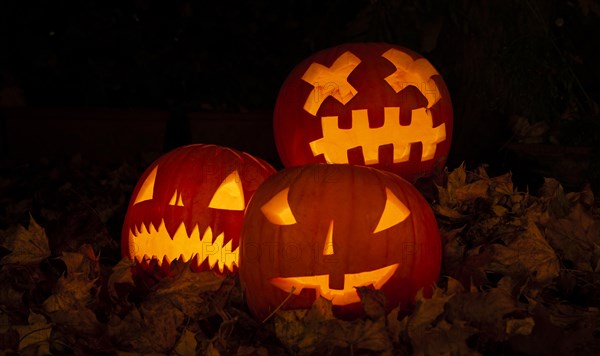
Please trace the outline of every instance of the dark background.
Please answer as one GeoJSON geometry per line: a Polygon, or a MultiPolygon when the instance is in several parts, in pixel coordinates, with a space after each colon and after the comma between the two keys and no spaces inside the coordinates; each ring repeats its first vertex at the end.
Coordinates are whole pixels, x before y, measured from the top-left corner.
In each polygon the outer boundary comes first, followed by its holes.
{"type": "Polygon", "coordinates": [[[600,87],[600,2],[596,0],[438,0],[373,0],[353,1],[333,0],[227,1],[77,0],[31,1],[7,0],[0,1],[0,142],[3,175],[46,158],[46,164],[81,153],[81,159],[113,164],[133,158],[147,163],[166,150],[190,142],[216,143],[246,150],[281,168],[272,138],[271,115],[280,85],[294,66],[315,51],[346,42],[383,41],[415,49],[431,61],[444,78],[452,96],[455,113],[453,147],[447,165],[453,169],[465,160],[469,169],[487,163],[492,174],[512,171],[519,189],[536,188],[544,177],[556,177],[569,189],[580,189],[588,182],[597,190],[600,180],[600,121],[599,113],[600,87]]]}

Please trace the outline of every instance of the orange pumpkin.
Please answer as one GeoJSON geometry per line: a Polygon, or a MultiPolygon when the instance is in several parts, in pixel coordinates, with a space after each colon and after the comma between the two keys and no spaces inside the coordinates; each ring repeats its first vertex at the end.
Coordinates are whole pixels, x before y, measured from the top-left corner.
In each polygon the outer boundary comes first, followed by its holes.
{"type": "Polygon", "coordinates": [[[423,197],[410,183],[391,173],[361,166],[316,164],[286,169],[268,178],[255,193],[247,209],[243,227],[240,257],[240,277],[249,308],[260,319],[265,318],[291,294],[291,298],[283,305],[283,309],[308,309],[319,295],[331,300],[335,315],[348,319],[363,315],[363,311],[355,287],[369,287],[383,291],[387,299],[387,307],[409,306],[418,290],[424,288],[426,296],[438,278],[441,264],[441,244],[437,224],[431,209],[423,197]]]}
{"type": "Polygon", "coordinates": [[[413,182],[417,179],[443,169],[450,148],[452,131],[453,115],[450,97],[444,81],[435,68],[421,55],[402,47],[381,43],[353,43],[323,50],[311,56],[295,67],[281,87],[276,103],[274,114],[274,131],[276,144],[281,160],[286,168],[311,163],[346,163],[369,166],[391,171],[413,182]]]}
{"type": "Polygon", "coordinates": [[[275,172],[269,164],[246,153],[219,146],[196,144],[178,148],[162,156],[143,173],[133,192],[126,215],[122,231],[122,255],[146,266],[153,260],[160,265],[169,265],[172,260],[179,259],[185,262],[192,259],[191,266],[195,271],[212,270],[221,273],[237,271],[240,239],[244,210],[250,198],[265,178],[275,172]]]}

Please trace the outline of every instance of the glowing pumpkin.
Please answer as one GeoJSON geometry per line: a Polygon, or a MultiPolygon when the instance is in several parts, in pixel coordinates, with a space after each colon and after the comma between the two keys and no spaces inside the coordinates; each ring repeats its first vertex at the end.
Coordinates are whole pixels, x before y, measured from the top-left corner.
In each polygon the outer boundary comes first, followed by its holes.
{"type": "Polygon", "coordinates": [[[122,255],[147,266],[152,259],[160,265],[169,265],[173,259],[180,259],[185,262],[192,259],[191,266],[195,271],[212,270],[220,273],[237,270],[239,250],[239,243],[244,211],[249,199],[266,177],[276,172],[269,164],[246,153],[218,146],[195,144],[176,149],[162,156],[149,167],[141,177],[135,188],[127,210],[122,231],[122,255]]]}
{"type": "Polygon", "coordinates": [[[335,314],[345,319],[362,315],[363,311],[355,287],[365,286],[383,291],[387,299],[387,307],[409,306],[418,290],[423,288],[427,295],[438,278],[441,264],[441,245],[437,223],[427,202],[411,184],[394,174],[366,167],[334,164],[319,164],[285,169],[268,178],[256,192],[246,211],[240,253],[240,277],[249,308],[261,320],[288,298],[282,309],[308,309],[319,295],[331,300],[335,314]]]}
{"type": "Polygon", "coordinates": [[[412,51],[398,46],[380,43],[355,43],[323,50],[309,57],[294,68],[280,89],[274,113],[274,131],[277,149],[284,166],[290,167],[311,163],[346,163],[369,166],[391,171],[413,182],[421,176],[429,176],[434,170],[442,170],[450,148],[453,117],[450,95],[442,78],[429,61],[412,51]]]}

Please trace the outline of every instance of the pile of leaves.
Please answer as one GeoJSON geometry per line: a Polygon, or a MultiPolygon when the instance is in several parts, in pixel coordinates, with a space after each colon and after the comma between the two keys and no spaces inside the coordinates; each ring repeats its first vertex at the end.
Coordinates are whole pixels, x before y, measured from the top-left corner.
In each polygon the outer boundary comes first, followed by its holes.
{"type": "MultiPolygon", "coordinates": [[[[600,214],[591,190],[566,193],[557,181],[548,178],[540,191],[534,195],[514,190],[510,174],[490,178],[483,167],[467,172],[463,166],[445,173],[435,191],[432,207],[438,219],[444,248],[442,275],[430,299],[418,294],[413,309],[385,311],[385,298],[380,292],[365,288],[358,289],[367,317],[352,321],[339,320],[333,315],[330,301],[318,299],[310,310],[279,311],[266,321],[255,320],[245,306],[238,279],[234,276],[219,277],[210,272],[193,273],[186,264],[174,262],[169,276],[132,274],[132,262],[119,259],[118,226],[138,172],[126,165],[110,172],[98,172],[79,161],[70,163],[82,178],[50,188],[56,193],[50,201],[38,191],[29,200],[7,195],[2,201],[13,208],[3,210],[2,223],[17,215],[18,210],[29,210],[46,224],[43,228],[31,215],[28,224],[13,223],[0,232],[0,349],[2,353],[30,355],[59,354],[206,354],[262,355],[273,354],[507,354],[594,354],[600,350],[600,214]]],[[[23,182],[17,179],[0,180],[0,189],[13,188],[23,182]]]]}

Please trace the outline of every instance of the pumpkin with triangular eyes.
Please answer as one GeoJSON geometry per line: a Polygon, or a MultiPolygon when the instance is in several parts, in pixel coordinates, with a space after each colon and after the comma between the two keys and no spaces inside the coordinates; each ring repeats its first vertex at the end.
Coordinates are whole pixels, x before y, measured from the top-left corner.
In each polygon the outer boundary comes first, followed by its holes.
{"type": "Polygon", "coordinates": [[[441,261],[441,243],[436,220],[426,200],[410,183],[394,174],[367,167],[335,164],[316,164],[285,169],[268,178],[255,193],[246,211],[241,241],[240,262],[240,278],[249,308],[258,319],[263,319],[280,306],[284,309],[309,309],[319,295],[331,300],[335,315],[348,320],[365,314],[355,287],[365,287],[383,291],[388,311],[397,306],[409,307],[420,289],[424,289],[424,295],[429,295],[439,276],[441,261]]]}
{"type": "Polygon", "coordinates": [[[441,76],[429,61],[413,51],[399,46],[383,43],[350,43],[322,50],[310,56],[295,67],[282,85],[276,103],[274,113],[274,134],[279,155],[284,166],[291,167],[312,163],[345,163],[368,166],[393,172],[412,182],[420,178],[442,171],[450,148],[452,132],[453,114],[449,92],[441,76]]]}
{"type": "Polygon", "coordinates": [[[251,197],[261,183],[275,171],[268,163],[243,152],[214,145],[195,144],[178,148],[160,157],[144,172],[134,189],[127,211],[122,231],[122,255],[147,267],[152,261],[162,267],[167,266],[174,260],[178,259],[184,262],[191,260],[190,266],[194,271],[212,270],[220,274],[237,271],[240,239],[244,210],[251,197]]]}

